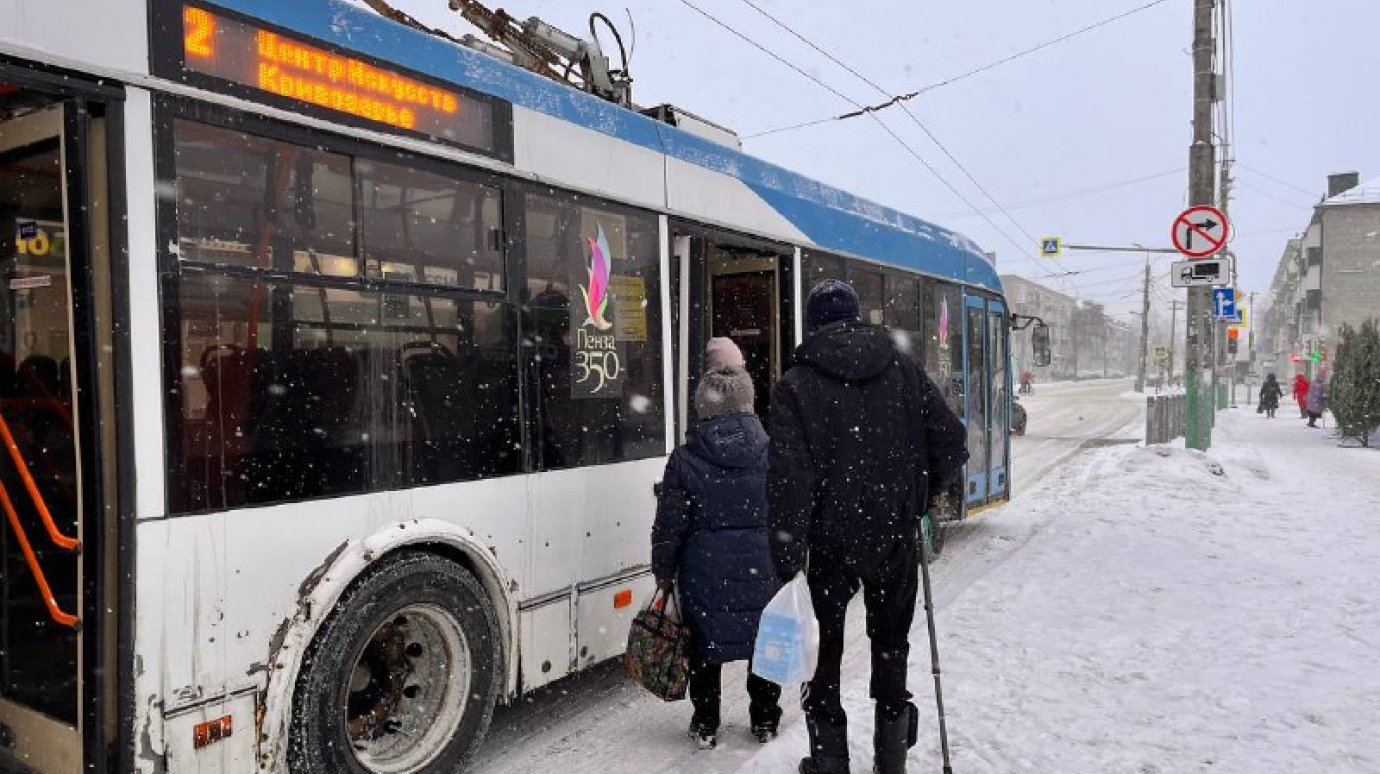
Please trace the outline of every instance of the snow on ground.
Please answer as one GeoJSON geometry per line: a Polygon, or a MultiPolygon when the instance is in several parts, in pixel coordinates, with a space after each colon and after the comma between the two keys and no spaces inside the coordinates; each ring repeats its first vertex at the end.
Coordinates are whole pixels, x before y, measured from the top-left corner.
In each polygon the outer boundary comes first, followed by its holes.
{"type": "MultiPolygon", "coordinates": [[[[960,774],[1024,772],[1110,773],[1380,771],[1380,666],[1380,577],[1380,451],[1338,448],[1329,431],[1306,429],[1295,416],[1267,420],[1246,408],[1223,413],[1210,454],[1136,446],[1143,398],[1123,395],[1125,382],[1042,385],[1023,401],[1031,412],[1030,435],[1013,441],[1014,502],[956,528],[934,570],[945,693],[955,768],[960,774]]],[[[747,737],[741,666],[725,669],[724,723],[719,750],[695,752],[684,735],[690,709],[684,701],[665,705],[628,683],[614,663],[554,685],[501,711],[474,768],[484,774],[668,772],[791,772],[806,748],[804,725],[793,692],[786,691],[782,739],[760,747],[747,737]]],[[[871,770],[871,704],[867,697],[868,649],[859,609],[853,609],[844,666],[855,772],[871,770]]],[[[940,770],[923,611],[913,629],[910,682],[922,711],[921,742],[910,756],[912,772],[940,770]]]]}
{"type": "MultiPolygon", "coordinates": [[[[1223,414],[1207,455],[1175,447],[1111,447],[1088,455],[983,524],[988,541],[1026,541],[1023,547],[940,610],[941,653],[956,772],[1232,772],[1380,772],[1380,576],[1380,451],[1339,447],[1329,431],[1308,429],[1295,417],[1268,420],[1245,408],[1223,414]]],[[[850,694],[855,761],[870,761],[866,685],[855,669],[850,694]]],[[[804,743],[803,728],[792,728],[786,740],[762,751],[743,771],[786,771],[804,743]]],[[[934,724],[930,718],[911,760],[913,771],[939,770],[934,724]]],[[[924,687],[929,655],[922,647],[911,654],[912,688],[924,687]]],[[[932,690],[917,690],[917,702],[932,713],[932,690]]],[[[921,622],[912,642],[924,643],[921,622]]]]}

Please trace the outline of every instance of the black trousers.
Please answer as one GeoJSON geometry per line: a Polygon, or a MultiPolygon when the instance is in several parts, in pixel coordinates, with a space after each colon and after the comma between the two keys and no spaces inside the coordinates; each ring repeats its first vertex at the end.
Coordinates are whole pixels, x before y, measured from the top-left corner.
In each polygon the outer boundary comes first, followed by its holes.
{"type": "MultiPolygon", "coordinates": [[[[706,663],[695,660],[691,663],[688,688],[694,711],[692,721],[697,727],[716,731],[720,724],[720,710],[722,665],[717,663],[706,663]]],[[[782,713],[779,704],[781,687],[752,673],[749,661],[746,689],[749,697],[749,708],[750,720],[753,725],[766,724],[776,725],[782,713]]]]}
{"type": "Polygon", "coordinates": [[[819,551],[811,552],[807,576],[820,632],[819,660],[814,677],[804,688],[802,704],[807,715],[835,725],[847,721],[840,699],[841,662],[844,646],[844,624],[848,604],[859,588],[863,589],[866,612],[866,628],[871,644],[871,668],[870,695],[875,701],[878,709],[889,717],[900,717],[912,695],[907,689],[909,634],[914,615],[918,588],[918,537],[901,540],[886,561],[864,568],[856,567],[819,551]]]}

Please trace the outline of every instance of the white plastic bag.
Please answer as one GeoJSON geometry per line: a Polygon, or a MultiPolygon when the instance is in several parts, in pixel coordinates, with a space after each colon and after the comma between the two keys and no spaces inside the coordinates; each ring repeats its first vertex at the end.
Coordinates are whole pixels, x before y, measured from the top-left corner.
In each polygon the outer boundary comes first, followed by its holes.
{"type": "Polygon", "coordinates": [[[790,582],[783,586],[762,612],[755,644],[752,671],[758,676],[783,686],[797,685],[812,680],[817,663],[819,644],[819,630],[805,573],[798,573],[790,582]]]}

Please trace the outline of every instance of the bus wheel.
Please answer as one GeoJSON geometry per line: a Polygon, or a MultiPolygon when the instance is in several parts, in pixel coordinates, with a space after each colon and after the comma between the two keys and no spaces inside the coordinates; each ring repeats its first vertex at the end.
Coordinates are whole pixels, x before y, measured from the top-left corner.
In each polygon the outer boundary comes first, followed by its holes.
{"type": "Polygon", "coordinates": [[[480,583],[456,563],[432,555],[411,553],[387,559],[357,582],[343,596],[312,642],[296,687],[289,751],[290,770],[296,774],[442,774],[463,770],[489,726],[503,675],[497,618],[480,583]]]}

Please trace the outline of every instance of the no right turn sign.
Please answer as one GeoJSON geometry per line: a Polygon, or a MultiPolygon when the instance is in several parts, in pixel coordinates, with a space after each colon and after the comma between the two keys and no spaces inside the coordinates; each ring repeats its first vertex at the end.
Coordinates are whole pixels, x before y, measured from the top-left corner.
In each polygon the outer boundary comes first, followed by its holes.
{"type": "Polygon", "coordinates": [[[1172,229],[1173,245],[1183,254],[1191,258],[1201,258],[1215,253],[1222,249],[1228,240],[1229,232],[1229,225],[1225,214],[1215,207],[1202,205],[1188,208],[1175,219],[1172,229]]]}

